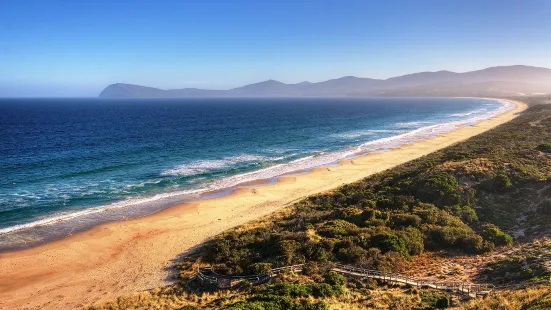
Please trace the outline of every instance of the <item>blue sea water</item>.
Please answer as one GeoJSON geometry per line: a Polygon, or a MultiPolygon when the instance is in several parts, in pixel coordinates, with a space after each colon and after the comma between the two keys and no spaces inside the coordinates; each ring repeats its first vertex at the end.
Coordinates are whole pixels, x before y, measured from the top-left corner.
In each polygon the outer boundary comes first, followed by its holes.
{"type": "Polygon", "coordinates": [[[179,202],[198,198],[207,193],[223,193],[245,182],[261,179],[272,179],[282,174],[307,170],[313,167],[333,164],[341,159],[385,150],[475,123],[512,108],[505,103],[494,100],[466,98],[305,98],[249,99],[150,99],[146,100],[70,99],[0,99],[0,250],[11,250],[62,237],[105,221],[118,220],[152,213],[179,202]]]}

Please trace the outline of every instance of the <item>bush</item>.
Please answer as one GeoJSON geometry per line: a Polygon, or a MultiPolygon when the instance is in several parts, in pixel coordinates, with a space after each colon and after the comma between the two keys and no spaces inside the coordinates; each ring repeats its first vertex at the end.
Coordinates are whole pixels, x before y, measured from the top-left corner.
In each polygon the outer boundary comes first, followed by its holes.
{"type": "Polygon", "coordinates": [[[549,153],[551,153],[551,143],[546,143],[538,145],[536,149],[542,152],[549,153]]]}
{"type": "Polygon", "coordinates": [[[451,301],[449,297],[447,296],[445,296],[438,299],[435,304],[435,308],[442,309],[443,309],[447,308],[451,306],[451,301]]]}
{"type": "Polygon", "coordinates": [[[294,240],[283,240],[279,242],[279,253],[282,255],[284,263],[287,265],[291,265],[292,264],[295,257],[296,253],[301,247],[300,243],[294,240]]]}
{"type": "Polygon", "coordinates": [[[508,176],[504,174],[498,174],[494,179],[494,188],[498,191],[503,191],[508,189],[512,187],[512,184],[508,176]]]}
{"type": "Polygon", "coordinates": [[[313,293],[314,297],[318,298],[327,297],[337,296],[341,296],[344,292],[341,286],[333,286],[329,284],[325,283],[319,283],[312,285],[313,287],[313,293]]]}
{"type": "Polygon", "coordinates": [[[342,219],[347,220],[351,222],[361,222],[361,215],[363,211],[364,210],[354,207],[347,207],[340,209],[335,212],[336,217],[342,219]]]}
{"type": "Polygon", "coordinates": [[[371,209],[364,210],[361,215],[362,220],[365,221],[371,220],[375,219],[376,214],[376,210],[369,208],[371,209]]]}
{"type": "Polygon", "coordinates": [[[405,242],[407,250],[410,255],[418,255],[424,252],[424,237],[422,233],[418,228],[409,227],[403,230],[402,230],[397,233],[405,242]]]}
{"type": "Polygon", "coordinates": [[[375,247],[380,249],[383,253],[392,251],[400,253],[406,256],[409,254],[406,248],[406,245],[403,239],[392,233],[380,233],[370,238],[370,243],[371,247],[375,247]]]}
{"type": "Polygon", "coordinates": [[[270,272],[272,268],[272,264],[270,263],[255,263],[251,265],[250,264],[249,271],[252,274],[267,274],[270,272]]]}
{"type": "Polygon", "coordinates": [[[469,206],[464,206],[462,207],[458,207],[454,210],[454,214],[462,219],[464,222],[469,223],[473,223],[478,221],[479,220],[478,216],[473,208],[469,206]]]}
{"type": "Polygon", "coordinates": [[[349,235],[349,234],[354,233],[359,229],[355,224],[343,220],[337,219],[339,220],[333,220],[325,223],[324,225],[318,232],[320,235],[332,238],[337,238],[349,235]]]}
{"type": "Polygon", "coordinates": [[[418,215],[412,214],[408,214],[398,213],[400,214],[395,214],[391,216],[391,221],[393,226],[396,227],[408,227],[410,226],[415,227],[419,227],[422,221],[422,220],[418,215]]]}
{"type": "Polygon", "coordinates": [[[484,229],[482,235],[485,241],[486,240],[490,242],[491,242],[497,246],[502,246],[511,245],[513,242],[513,238],[509,235],[500,230],[499,227],[496,226],[492,224],[488,224],[483,227],[485,228],[484,229]]]}
{"type": "Polygon", "coordinates": [[[457,203],[458,197],[455,195],[458,188],[458,183],[455,177],[449,173],[441,171],[439,172],[434,172],[420,182],[417,192],[419,199],[426,202],[435,203],[442,205],[452,205],[457,203]]]}
{"type": "Polygon", "coordinates": [[[328,308],[326,304],[322,301],[313,304],[310,300],[297,300],[287,297],[268,295],[266,296],[254,296],[244,301],[236,302],[226,306],[225,309],[236,310],[285,310],[289,309],[296,310],[327,310],[328,308]]]}
{"type": "Polygon", "coordinates": [[[339,248],[337,254],[337,258],[342,261],[348,263],[356,263],[359,259],[367,254],[367,251],[363,248],[359,246],[355,245],[352,245],[348,247],[343,247],[339,248]]]}
{"type": "Polygon", "coordinates": [[[311,242],[304,246],[304,250],[306,257],[310,260],[321,262],[326,262],[330,260],[333,256],[332,252],[334,247],[334,241],[326,239],[319,242],[311,242]]]}
{"type": "Polygon", "coordinates": [[[425,309],[442,309],[447,308],[451,306],[451,301],[450,296],[445,293],[427,290],[426,291],[422,291],[420,295],[421,299],[425,306],[425,309]]]}
{"type": "Polygon", "coordinates": [[[333,271],[329,271],[325,276],[325,282],[331,285],[341,286],[345,284],[346,282],[346,278],[343,276],[333,271]]]}
{"type": "Polygon", "coordinates": [[[304,264],[302,271],[303,274],[309,276],[318,276],[320,273],[320,266],[316,263],[311,261],[304,264]]]}
{"type": "Polygon", "coordinates": [[[445,227],[435,227],[430,230],[428,240],[431,247],[435,249],[448,248],[458,248],[467,253],[481,253],[486,251],[482,237],[476,234],[468,227],[451,227],[447,226],[445,227]]]}

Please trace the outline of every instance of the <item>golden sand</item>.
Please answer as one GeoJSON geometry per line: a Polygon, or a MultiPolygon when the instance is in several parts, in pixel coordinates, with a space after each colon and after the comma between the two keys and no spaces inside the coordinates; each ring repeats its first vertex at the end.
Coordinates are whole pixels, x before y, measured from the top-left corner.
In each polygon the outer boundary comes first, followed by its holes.
{"type": "Polygon", "coordinates": [[[464,127],[436,137],[411,144],[383,153],[372,154],[351,160],[341,161],[338,166],[319,168],[303,175],[282,177],[274,184],[253,186],[236,190],[231,194],[223,197],[178,205],[150,216],[102,225],[57,241],[34,248],[0,255],[0,309],[69,309],[128,293],[165,285],[170,275],[170,267],[179,255],[210,238],[226,230],[270,214],[306,196],[325,191],[362,179],[373,174],[428,154],[486,131],[516,117],[526,106],[523,102],[511,101],[517,105],[515,109],[473,126],[464,127]]]}

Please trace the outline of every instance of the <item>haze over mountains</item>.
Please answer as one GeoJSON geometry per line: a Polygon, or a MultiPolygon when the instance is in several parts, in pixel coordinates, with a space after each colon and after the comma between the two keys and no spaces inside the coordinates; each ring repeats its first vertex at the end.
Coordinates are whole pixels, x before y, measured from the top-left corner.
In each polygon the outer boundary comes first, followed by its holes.
{"type": "Polygon", "coordinates": [[[423,72],[390,78],[385,80],[349,76],[316,83],[306,82],[294,84],[287,84],[273,80],[265,81],[227,90],[211,90],[191,88],[164,90],[150,87],[120,83],[109,85],[100,93],[98,97],[111,98],[175,98],[198,97],[298,97],[307,96],[316,97],[347,96],[364,96],[368,97],[383,96],[492,96],[523,95],[551,93],[551,69],[527,66],[516,65],[508,66],[492,67],[480,70],[462,73],[448,71],[428,72],[423,72]]]}

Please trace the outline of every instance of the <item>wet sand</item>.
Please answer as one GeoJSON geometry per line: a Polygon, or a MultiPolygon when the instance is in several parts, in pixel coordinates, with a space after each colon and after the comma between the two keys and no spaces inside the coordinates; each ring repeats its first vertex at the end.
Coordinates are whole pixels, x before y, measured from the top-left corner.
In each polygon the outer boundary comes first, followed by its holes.
{"type": "Polygon", "coordinates": [[[512,119],[527,107],[524,103],[511,101],[517,105],[515,109],[473,126],[463,127],[451,132],[382,153],[372,154],[351,160],[341,161],[338,166],[317,168],[305,174],[281,177],[275,184],[250,183],[247,187],[238,189],[226,196],[178,205],[150,216],[102,225],[57,241],[34,248],[0,255],[0,309],[70,309],[128,293],[169,284],[171,264],[182,254],[221,232],[270,214],[306,196],[329,190],[345,184],[360,180],[370,175],[428,154],[481,133],[512,119]]]}

